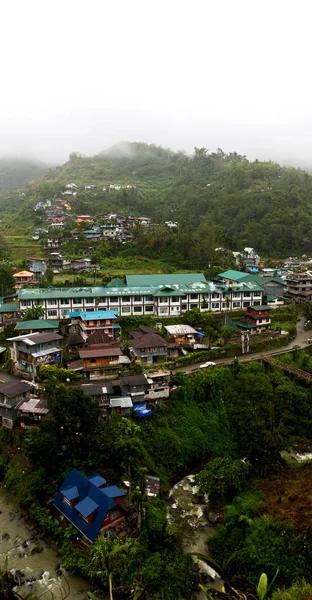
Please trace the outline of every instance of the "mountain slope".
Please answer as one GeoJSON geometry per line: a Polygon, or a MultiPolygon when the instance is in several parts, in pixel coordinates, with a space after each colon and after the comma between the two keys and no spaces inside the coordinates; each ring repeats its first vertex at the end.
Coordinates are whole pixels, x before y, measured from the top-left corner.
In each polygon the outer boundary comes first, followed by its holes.
{"type": "Polygon", "coordinates": [[[22,188],[31,180],[36,179],[44,174],[48,168],[45,164],[35,160],[25,158],[11,157],[0,158],[0,190],[12,190],[22,188]]]}

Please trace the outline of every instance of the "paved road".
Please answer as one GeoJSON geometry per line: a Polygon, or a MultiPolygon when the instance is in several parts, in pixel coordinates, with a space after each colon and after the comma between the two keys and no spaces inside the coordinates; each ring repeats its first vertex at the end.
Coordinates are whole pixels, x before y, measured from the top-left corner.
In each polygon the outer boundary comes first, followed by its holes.
{"type": "MultiPolygon", "coordinates": [[[[280,348],[269,351],[264,351],[257,353],[253,353],[246,355],[241,355],[237,357],[240,362],[246,362],[260,358],[265,355],[277,355],[292,350],[295,345],[303,348],[309,345],[307,341],[309,336],[309,332],[305,331],[304,327],[305,319],[300,315],[297,325],[297,334],[295,339],[289,344],[280,348]]],[[[185,374],[189,374],[198,370],[199,370],[201,362],[196,364],[188,365],[184,367],[176,368],[171,371],[174,373],[181,371],[185,373],[185,374]]],[[[233,358],[228,358],[226,359],[214,359],[214,362],[218,365],[225,365],[233,363],[233,358]]]]}

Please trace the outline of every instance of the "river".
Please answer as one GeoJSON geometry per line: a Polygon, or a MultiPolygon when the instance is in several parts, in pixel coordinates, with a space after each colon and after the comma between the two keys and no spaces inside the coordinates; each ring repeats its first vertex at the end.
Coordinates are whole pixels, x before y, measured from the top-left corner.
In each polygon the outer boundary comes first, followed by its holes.
{"type": "Polygon", "coordinates": [[[86,600],[89,587],[86,581],[61,570],[60,565],[60,560],[55,549],[39,536],[35,526],[27,520],[27,516],[14,502],[9,496],[7,490],[0,485],[0,569],[5,565],[6,556],[8,560],[8,568],[14,575],[17,582],[16,590],[23,598],[32,593],[44,600],[53,596],[54,600],[59,600],[65,597],[69,600],[86,600]]]}
{"type": "MultiPolygon", "coordinates": [[[[199,495],[199,490],[195,483],[195,475],[188,475],[181,480],[171,489],[169,498],[168,509],[168,518],[175,526],[182,541],[183,549],[185,553],[198,553],[210,557],[207,546],[207,541],[216,531],[209,521],[207,514],[207,498],[203,501],[199,495]]],[[[205,563],[193,556],[193,558],[198,567],[201,583],[206,587],[213,587],[218,590],[222,589],[222,581],[216,572],[205,563]]],[[[205,600],[206,596],[203,592],[199,591],[196,595],[196,600],[205,600]]]]}

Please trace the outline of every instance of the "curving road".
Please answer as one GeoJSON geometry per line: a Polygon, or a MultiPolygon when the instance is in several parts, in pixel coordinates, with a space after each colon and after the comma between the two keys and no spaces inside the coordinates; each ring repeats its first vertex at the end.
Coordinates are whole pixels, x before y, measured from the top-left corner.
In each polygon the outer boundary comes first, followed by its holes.
{"type": "MultiPolygon", "coordinates": [[[[310,334],[312,338],[312,332],[304,330],[305,318],[299,315],[297,323],[297,333],[295,339],[289,344],[280,348],[269,351],[264,351],[257,353],[252,353],[245,355],[241,355],[237,357],[240,362],[246,362],[260,358],[266,355],[276,355],[285,353],[293,349],[294,346],[299,346],[302,348],[309,347],[308,340],[310,334]]],[[[188,374],[199,370],[201,362],[196,364],[188,365],[184,367],[176,368],[172,370],[173,374],[179,371],[185,372],[183,373],[188,374]]],[[[225,359],[214,359],[215,365],[225,365],[233,363],[233,357],[225,359]]]]}

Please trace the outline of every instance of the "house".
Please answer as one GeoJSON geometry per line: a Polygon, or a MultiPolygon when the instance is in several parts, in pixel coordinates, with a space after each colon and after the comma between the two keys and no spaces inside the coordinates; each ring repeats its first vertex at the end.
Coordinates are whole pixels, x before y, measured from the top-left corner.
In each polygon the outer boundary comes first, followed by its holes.
{"type": "Polygon", "coordinates": [[[111,398],[110,403],[109,409],[107,412],[106,418],[108,421],[112,412],[115,412],[119,415],[125,417],[129,417],[131,413],[133,406],[133,405],[132,401],[130,397],[113,397],[115,398],[111,398]]]}
{"type": "Polygon", "coordinates": [[[168,358],[168,344],[158,333],[144,333],[140,331],[136,331],[131,333],[133,337],[130,343],[131,343],[130,352],[134,359],[140,361],[142,365],[149,364],[155,364],[161,362],[165,362],[168,358]]]}
{"type": "Polygon", "coordinates": [[[243,251],[241,252],[233,252],[233,255],[236,260],[237,264],[243,262],[245,266],[249,268],[252,267],[258,267],[260,263],[260,257],[252,247],[245,247],[243,251]]]}
{"type": "Polygon", "coordinates": [[[312,299],[312,271],[308,271],[304,272],[298,273],[293,273],[286,275],[286,290],[288,294],[298,302],[311,301],[312,299]]]}
{"type": "Polygon", "coordinates": [[[258,332],[261,332],[270,329],[271,323],[270,308],[266,305],[262,305],[258,306],[250,306],[247,308],[247,312],[244,318],[246,322],[253,326],[255,326],[258,332]]]}
{"type": "Polygon", "coordinates": [[[82,384],[82,389],[85,395],[89,396],[96,400],[102,408],[110,406],[110,401],[114,393],[112,383],[108,380],[104,380],[99,383],[87,384],[82,384]]]}
{"type": "Polygon", "coordinates": [[[92,263],[91,259],[87,258],[84,258],[80,259],[72,259],[71,262],[70,267],[72,270],[79,271],[87,270],[96,266],[91,264],[92,263]]]}
{"type": "Polygon", "coordinates": [[[171,221],[167,221],[166,220],[165,225],[171,229],[174,228],[178,228],[178,222],[173,221],[169,220],[171,221]]]}
{"type": "Polygon", "coordinates": [[[29,320],[20,322],[15,326],[15,330],[22,333],[22,334],[26,334],[38,332],[45,332],[52,331],[57,332],[59,328],[59,320],[53,320],[39,319],[37,320],[29,320]]]}
{"type": "Polygon", "coordinates": [[[53,501],[53,506],[61,513],[62,517],[74,526],[80,533],[85,541],[92,543],[98,535],[103,535],[105,538],[108,531],[117,533],[124,529],[126,524],[127,508],[127,503],[126,494],[117,486],[107,486],[106,481],[102,476],[95,474],[87,478],[74,468],[66,477],[60,487],[53,501]]]}
{"type": "Polygon", "coordinates": [[[109,374],[113,374],[122,363],[121,359],[123,355],[121,348],[118,346],[103,344],[101,345],[90,346],[78,350],[79,355],[83,363],[83,373],[86,379],[97,379],[109,374]]]}
{"type": "Polygon", "coordinates": [[[192,327],[188,325],[170,325],[164,327],[167,332],[174,340],[178,344],[192,344],[196,343],[198,336],[197,330],[192,327]]]}
{"type": "Polygon", "coordinates": [[[20,427],[25,430],[33,427],[40,424],[40,422],[48,416],[49,410],[46,405],[47,401],[31,394],[29,396],[22,400],[17,404],[16,409],[20,419],[20,427]]]}
{"type": "Polygon", "coordinates": [[[159,370],[153,370],[145,373],[146,379],[147,377],[148,389],[145,395],[145,400],[154,400],[161,399],[169,397],[170,389],[169,383],[170,381],[170,372],[166,369],[159,370]]]}
{"type": "Polygon", "coordinates": [[[263,290],[263,294],[265,298],[269,295],[271,295],[283,297],[286,283],[281,277],[277,276],[272,276],[254,275],[250,274],[241,279],[240,278],[240,282],[253,282],[259,284],[263,290]]]}
{"type": "Polygon", "coordinates": [[[33,389],[33,385],[25,381],[10,381],[5,383],[0,384],[0,415],[3,427],[11,429],[13,428],[14,424],[19,418],[19,414],[16,408],[20,401],[25,399],[33,389]]]}
{"type": "Polygon", "coordinates": [[[148,384],[147,379],[145,375],[139,374],[140,375],[125,376],[120,378],[120,385],[121,391],[123,396],[127,396],[131,398],[133,404],[140,403],[144,401],[145,395],[148,389],[148,384]]]}
{"type": "Polygon", "coordinates": [[[48,261],[45,259],[29,257],[26,260],[28,267],[34,274],[36,276],[44,276],[46,272],[48,265],[48,261]]]}
{"type": "Polygon", "coordinates": [[[93,223],[94,221],[94,217],[90,215],[78,215],[76,218],[76,223],[78,224],[89,223],[93,223]]]}
{"type": "Polygon", "coordinates": [[[39,368],[41,364],[59,363],[61,359],[61,349],[60,344],[62,336],[54,332],[47,332],[45,333],[35,333],[28,335],[23,335],[11,338],[8,338],[11,350],[12,367],[14,372],[30,378],[36,377],[39,368]]]}
{"type": "Polygon", "coordinates": [[[102,233],[100,229],[99,229],[93,228],[95,229],[85,230],[83,233],[84,237],[87,239],[99,239],[102,237],[102,233]]]}
{"type": "Polygon", "coordinates": [[[70,327],[71,331],[75,331],[80,334],[82,338],[86,341],[90,335],[98,331],[103,331],[109,338],[114,339],[116,338],[116,334],[119,333],[120,327],[117,323],[118,314],[114,311],[97,310],[99,311],[94,311],[82,312],[76,311],[69,314],[71,321],[70,327]]]}
{"type": "Polygon", "coordinates": [[[15,282],[15,289],[19,289],[25,284],[35,284],[38,282],[34,280],[34,273],[30,271],[22,271],[18,272],[13,274],[13,275],[15,282]]]}
{"type": "Polygon", "coordinates": [[[17,303],[2,303],[4,304],[0,304],[0,322],[1,326],[13,326],[16,321],[17,316],[19,311],[19,304],[17,303]]]}

